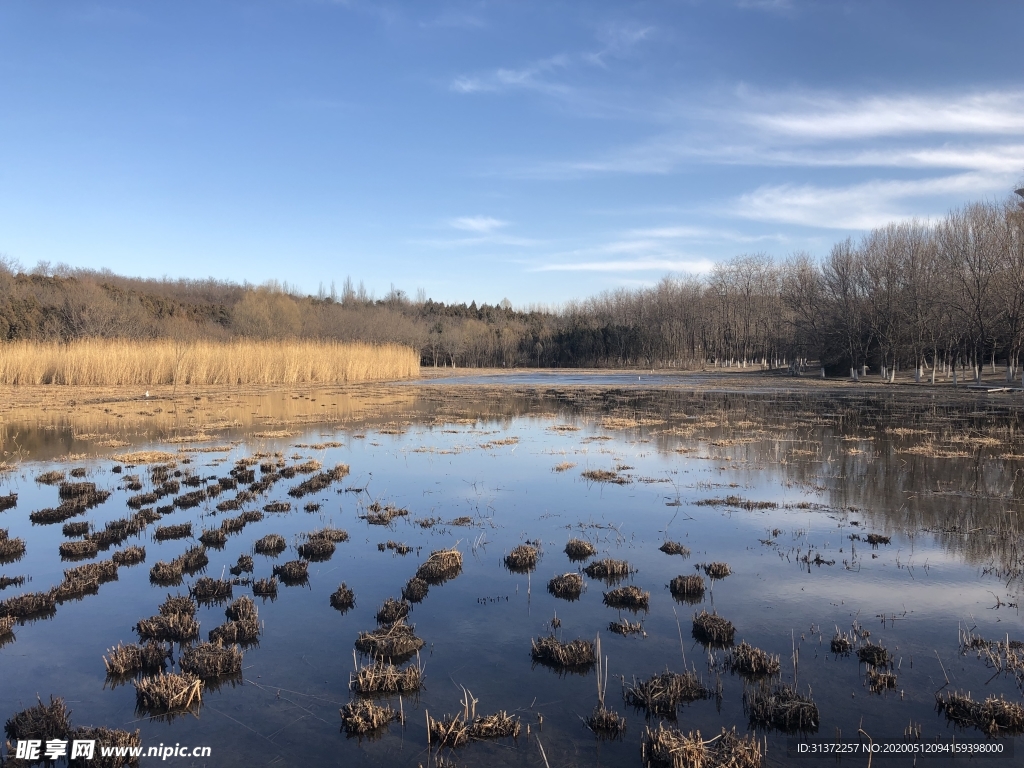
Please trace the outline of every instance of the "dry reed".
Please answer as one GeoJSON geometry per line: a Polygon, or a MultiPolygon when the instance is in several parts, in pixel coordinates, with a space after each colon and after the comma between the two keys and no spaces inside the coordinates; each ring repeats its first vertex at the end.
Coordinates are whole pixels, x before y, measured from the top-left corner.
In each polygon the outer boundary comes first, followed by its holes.
{"type": "Polygon", "coordinates": [[[944,694],[936,694],[936,710],[945,715],[947,719],[963,727],[971,726],[991,736],[1010,736],[1024,733],[1024,706],[1018,703],[1005,700],[1002,696],[989,696],[983,703],[972,699],[970,693],[959,693],[950,691],[944,694]]]}
{"type": "Polygon", "coordinates": [[[202,643],[186,649],[181,656],[179,665],[182,671],[200,678],[208,678],[220,676],[237,674],[241,672],[243,660],[243,655],[238,645],[223,645],[220,641],[214,642],[202,643]]]}
{"type": "Polygon", "coordinates": [[[577,538],[572,538],[567,543],[564,550],[569,559],[575,561],[584,560],[596,554],[596,549],[593,544],[585,540],[577,538]]]}
{"type": "Polygon", "coordinates": [[[399,719],[400,715],[386,705],[378,705],[370,701],[358,700],[343,706],[340,710],[343,730],[350,735],[358,735],[371,733],[385,727],[391,722],[399,719]]]}
{"type": "Polygon", "coordinates": [[[424,646],[424,641],[415,635],[413,626],[400,622],[369,632],[360,632],[355,644],[356,649],[374,658],[395,660],[410,657],[424,646]]]}
{"type": "Polygon", "coordinates": [[[713,647],[726,647],[732,644],[735,632],[735,628],[732,623],[715,613],[709,613],[703,610],[698,614],[693,617],[692,636],[703,644],[713,647]]]}
{"type": "Polygon", "coordinates": [[[355,607],[355,596],[353,590],[343,582],[334,593],[330,596],[330,605],[337,610],[344,613],[355,607]]]}
{"type": "Polygon", "coordinates": [[[427,596],[429,589],[429,584],[424,580],[414,576],[402,587],[402,598],[412,603],[419,603],[427,596]]]}
{"type": "Polygon", "coordinates": [[[670,582],[669,586],[671,593],[676,600],[692,604],[700,602],[703,599],[705,591],[705,583],[703,578],[698,575],[693,575],[683,576],[681,575],[676,577],[670,582]]]}
{"type": "Polygon", "coordinates": [[[349,686],[351,690],[364,695],[379,694],[403,694],[417,691],[421,688],[423,681],[423,670],[420,665],[410,666],[403,670],[399,666],[378,660],[370,664],[358,667],[350,677],[349,686]]]}
{"type": "Polygon", "coordinates": [[[5,734],[9,739],[21,741],[28,740],[67,739],[71,729],[70,714],[63,698],[55,698],[51,695],[49,705],[43,704],[37,695],[37,705],[17,713],[5,722],[5,734]]]}
{"type": "Polygon", "coordinates": [[[589,577],[603,580],[608,584],[620,581],[628,576],[635,571],[628,562],[607,558],[590,563],[583,571],[589,577]]]}
{"type": "Polygon", "coordinates": [[[515,573],[526,573],[532,571],[536,566],[539,556],[539,550],[533,545],[523,544],[516,547],[505,557],[504,562],[507,569],[515,573]]]}
{"type": "Polygon", "coordinates": [[[679,555],[683,557],[688,557],[691,553],[689,548],[678,542],[667,540],[659,547],[660,551],[666,554],[675,555],[679,555]]]}
{"type": "Polygon", "coordinates": [[[744,704],[753,725],[766,728],[775,728],[787,734],[802,731],[817,731],[819,720],[818,708],[809,695],[805,697],[798,692],[794,686],[782,685],[771,687],[762,684],[744,694],[744,704]]]}
{"type": "Polygon", "coordinates": [[[535,662],[558,668],[588,668],[594,665],[597,660],[594,642],[582,639],[577,639],[564,644],[552,635],[531,640],[531,656],[535,662]]]}
{"type": "Polygon", "coordinates": [[[659,724],[657,729],[646,728],[642,741],[642,758],[645,768],[758,768],[762,765],[765,752],[761,743],[752,736],[738,736],[736,731],[723,729],[719,735],[704,742],[699,730],[685,734],[678,730],[659,724]]]}
{"type": "Polygon", "coordinates": [[[325,341],[246,341],[218,342],[205,340],[183,343],[172,340],[153,340],[87,339],[65,344],[46,342],[20,341],[0,345],[0,385],[136,386],[179,385],[223,385],[326,384],[416,377],[419,371],[419,354],[411,348],[393,344],[375,345],[355,342],[345,343],[325,341]]]}
{"type": "Polygon", "coordinates": [[[547,585],[547,591],[556,597],[570,601],[574,601],[579,600],[585,585],[583,578],[579,573],[571,572],[552,578],[547,585]]]}
{"type": "Polygon", "coordinates": [[[400,601],[390,597],[385,600],[383,604],[376,614],[376,620],[379,625],[392,624],[404,620],[410,612],[411,606],[407,601],[403,600],[400,601]]]}
{"type": "Polygon", "coordinates": [[[752,678],[772,676],[779,674],[781,667],[780,657],[753,646],[744,641],[731,652],[725,659],[725,666],[732,671],[745,677],[752,678]]]}
{"type": "Polygon", "coordinates": [[[629,586],[613,589],[603,594],[603,603],[611,608],[626,609],[635,612],[649,610],[649,603],[650,593],[630,584],[629,586]]]}
{"type": "Polygon", "coordinates": [[[108,674],[115,676],[131,675],[142,671],[163,670],[170,655],[169,649],[160,642],[151,641],[142,646],[134,644],[124,645],[119,643],[116,647],[108,649],[108,654],[103,659],[108,674]]]}
{"type": "Polygon", "coordinates": [[[667,670],[644,681],[635,681],[625,686],[624,695],[626,703],[638,709],[642,709],[650,714],[675,719],[677,708],[683,704],[714,697],[714,693],[704,685],[695,672],[689,671],[680,674],[667,670]]]}
{"type": "Polygon", "coordinates": [[[203,684],[199,678],[189,673],[175,674],[161,674],[133,682],[136,688],[137,708],[142,712],[165,713],[177,710],[189,710],[193,704],[201,703],[203,684]]]}
{"type": "Polygon", "coordinates": [[[416,577],[432,585],[439,585],[459,575],[462,567],[462,555],[456,548],[433,551],[428,559],[417,568],[416,577]]]}

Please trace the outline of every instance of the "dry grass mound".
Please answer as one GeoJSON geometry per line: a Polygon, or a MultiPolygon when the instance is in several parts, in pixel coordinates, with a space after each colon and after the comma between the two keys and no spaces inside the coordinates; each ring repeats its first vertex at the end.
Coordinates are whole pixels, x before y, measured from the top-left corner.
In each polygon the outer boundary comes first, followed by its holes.
{"type": "Polygon", "coordinates": [[[177,594],[173,596],[168,595],[164,602],[157,608],[160,615],[167,616],[178,614],[189,616],[194,616],[198,609],[198,604],[193,600],[191,596],[177,594]]]}
{"type": "Polygon", "coordinates": [[[88,534],[90,530],[91,524],[85,520],[80,522],[73,522],[65,523],[62,527],[62,535],[69,537],[73,537],[84,536],[88,534]]]}
{"type": "Polygon", "coordinates": [[[744,641],[731,652],[725,659],[725,666],[732,671],[748,678],[758,678],[778,675],[781,669],[780,657],[766,652],[749,644],[744,641]]]}
{"type": "Polygon", "coordinates": [[[156,714],[190,710],[193,706],[201,703],[203,684],[199,677],[189,673],[164,673],[135,681],[137,708],[142,712],[147,712],[156,714]]]}
{"type": "Polygon", "coordinates": [[[445,715],[441,720],[432,718],[427,715],[428,731],[428,741],[430,745],[439,747],[456,748],[466,745],[469,741],[469,727],[463,719],[457,715],[445,715]]]}
{"type": "MultiPolygon", "coordinates": [[[[127,750],[134,748],[142,748],[141,735],[138,729],[132,732],[102,727],[85,727],[76,727],[70,734],[70,740],[94,741],[99,745],[127,750]]],[[[91,761],[77,758],[69,762],[70,768],[82,768],[86,765],[90,768],[138,768],[140,763],[138,758],[126,758],[122,756],[104,756],[97,749],[91,761]]]]}
{"type": "Polygon", "coordinates": [[[721,562],[704,563],[702,567],[706,575],[713,580],[719,580],[728,577],[732,572],[730,567],[727,563],[721,562]]]}
{"type": "Polygon", "coordinates": [[[670,583],[669,586],[672,596],[678,601],[692,604],[697,603],[703,600],[706,589],[704,579],[698,575],[676,576],[670,583]]]}
{"type": "Polygon", "coordinates": [[[4,617],[0,617],[0,638],[14,634],[13,633],[13,628],[17,620],[12,616],[6,616],[4,617]]]}
{"type": "Polygon", "coordinates": [[[146,551],[144,547],[134,545],[114,552],[111,557],[112,561],[120,567],[129,567],[144,562],[146,557],[146,551]]]}
{"type": "Polygon", "coordinates": [[[340,711],[343,730],[349,735],[359,735],[371,733],[388,726],[391,722],[399,719],[400,715],[387,705],[379,705],[367,700],[358,700],[343,706],[340,711]]]}
{"type": "Polygon", "coordinates": [[[238,620],[230,620],[216,627],[210,631],[208,636],[211,643],[218,643],[225,645],[236,643],[246,646],[256,644],[262,631],[262,627],[256,617],[248,617],[238,620]]]}
{"type": "Polygon", "coordinates": [[[849,655],[853,647],[855,638],[849,635],[843,633],[837,629],[836,632],[830,642],[830,651],[835,654],[844,656],[849,655]]]}
{"type": "Polygon", "coordinates": [[[715,694],[704,685],[695,672],[689,671],[680,674],[667,670],[644,681],[635,681],[625,686],[624,697],[627,703],[635,708],[644,710],[650,714],[674,719],[679,706],[699,700],[712,698],[715,694]]]}
{"type": "Polygon", "coordinates": [[[177,525],[163,526],[159,526],[154,530],[153,535],[154,539],[158,541],[173,540],[192,537],[193,533],[192,522],[177,525]]]}
{"type": "Polygon", "coordinates": [[[254,595],[259,597],[272,599],[276,598],[278,591],[278,585],[277,578],[268,578],[258,579],[253,582],[252,590],[254,595]]]}
{"type": "Polygon", "coordinates": [[[134,628],[142,641],[189,643],[199,638],[199,623],[192,615],[178,613],[173,613],[166,615],[158,615],[139,621],[134,628]]]}
{"type": "Polygon", "coordinates": [[[585,540],[577,538],[571,538],[567,543],[564,550],[569,559],[575,561],[580,561],[585,560],[595,555],[597,551],[593,544],[585,540]]]}
{"type": "Polygon", "coordinates": [[[239,674],[242,670],[243,654],[238,645],[224,645],[219,642],[206,642],[186,649],[182,654],[180,660],[180,667],[182,672],[194,675],[200,678],[209,678],[225,675],[239,674]]]}
{"type": "Polygon", "coordinates": [[[343,582],[334,593],[330,596],[330,605],[335,609],[343,613],[355,607],[355,596],[353,590],[343,582]]]}
{"type": "Polygon", "coordinates": [[[378,543],[378,550],[382,552],[387,551],[392,551],[399,555],[406,555],[412,552],[414,548],[409,545],[391,540],[386,542],[378,543]]]}
{"type": "Polygon", "coordinates": [[[52,591],[46,592],[32,592],[0,601],[0,617],[12,617],[18,620],[39,617],[51,614],[55,611],[57,600],[52,591]]]}
{"type": "Polygon", "coordinates": [[[309,561],[319,562],[329,560],[333,555],[336,549],[335,542],[326,537],[311,537],[306,541],[299,545],[297,549],[299,556],[309,561]]]}
{"type": "Polygon", "coordinates": [[[604,605],[618,609],[625,609],[635,612],[649,610],[649,603],[650,593],[635,586],[631,585],[611,590],[602,594],[604,605]]]}
{"type": "Polygon", "coordinates": [[[614,583],[628,577],[631,573],[635,572],[628,562],[609,558],[605,558],[591,563],[584,569],[584,573],[591,578],[600,579],[608,583],[614,583]]]}
{"type": "Polygon", "coordinates": [[[231,603],[225,610],[225,614],[228,619],[238,621],[258,618],[258,610],[256,605],[252,599],[247,596],[242,596],[231,603]]]}
{"type": "Polygon", "coordinates": [[[626,636],[633,634],[644,634],[643,625],[641,621],[631,622],[624,618],[617,621],[609,623],[609,631],[615,634],[626,636]]]}
{"type": "Polygon", "coordinates": [[[400,601],[389,597],[385,600],[383,604],[376,614],[376,620],[379,625],[392,624],[404,620],[409,614],[412,606],[405,600],[400,601]]]}
{"type": "Polygon", "coordinates": [[[392,694],[405,694],[420,690],[423,683],[423,669],[418,665],[408,667],[404,670],[393,664],[378,660],[368,665],[359,667],[350,677],[349,688],[357,693],[367,695],[392,694]]]}
{"type": "Polygon", "coordinates": [[[144,671],[161,671],[165,669],[167,660],[170,656],[170,649],[162,643],[151,641],[143,645],[130,644],[126,645],[119,644],[115,647],[109,649],[103,659],[108,675],[117,677],[131,675],[144,671]]]}
{"type": "Polygon", "coordinates": [[[626,719],[616,712],[598,704],[589,716],[583,720],[589,729],[601,738],[616,739],[620,738],[624,735],[626,728],[626,719]]]}
{"type": "Polygon", "coordinates": [[[424,580],[413,576],[402,588],[402,598],[412,603],[419,603],[427,596],[429,589],[429,584],[424,580]]]}
{"type": "Polygon", "coordinates": [[[751,736],[739,736],[734,728],[730,730],[723,729],[719,735],[707,741],[703,740],[699,730],[687,733],[659,724],[657,729],[646,728],[642,738],[642,758],[645,768],[758,768],[762,766],[766,750],[760,741],[751,736]]]}
{"type": "Polygon", "coordinates": [[[701,643],[708,646],[722,648],[732,645],[735,632],[735,628],[733,624],[716,613],[712,613],[702,610],[700,614],[695,615],[693,619],[692,636],[701,643]]]}
{"type": "Polygon", "coordinates": [[[67,569],[64,572],[65,580],[69,581],[86,579],[95,580],[100,584],[110,582],[118,579],[118,565],[112,560],[105,560],[67,569]]]}
{"type": "Polygon", "coordinates": [[[293,560],[273,568],[273,575],[281,580],[286,585],[296,585],[308,582],[308,561],[302,560],[293,560]]]}
{"type": "Polygon", "coordinates": [[[521,731],[521,724],[518,717],[510,715],[503,709],[493,714],[474,717],[469,727],[469,737],[473,739],[518,738],[521,731]]]}
{"type": "Polygon", "coordinates": [[[56,485],[65,479],[65,471],[53,470],[41,474],[35,477],[35,482],[48,485],[56,485]]]}
{"type": "Polygon", "coordinates": [[[874,667],[889,667],[892,663],[892,656],[887,649],[880,645],[869,643],[858,649],[856,653],[859,661],[874,667]]]}
{"type": "Polygon", "coordinates": [[[5,529],[0,529],[0,564],[6,564],[15,562],[22,558],[26,551],[26,545],[23,539],[19,538],[8,538],[8,531],[5,529]]]}
{"type": "Polygon", "coordinates": [[[898,678],[896,673],[877,669],[872,667],[867,670],[867,679],[869,686],[869,690],[873,693],[880,694],[888,690],[892,690],[896,688],[898,678]]]}
{"type": "Polygon", "coordinates": [[[98,594],[99,582],[95,577],[87,578],[66,578],[50,591],[55,601],[59,604],[73,600],[80,600],[86,596],[98,594]]]}
{"type": "Polygon", "coordinates": [[[79,541],[64,542],[60,544],[59,549],[60,555],[62,560],[74,561],[94,557],[98,554],[99,550],[98,544],[94,541],[88,540],[77,540],[79,541]]]}
{"type": "Polygon", "coordinates": [[[415,635],[414,627],[404,623],[400,622],[369,632],[360,632],[355,644],[356,649],[372,658],[387,659],[393,661],[410,657],[424,646],[424,641],[415,635]]]}
{"type": "Polygon", "coordinates": [[[429,558],[419,566],[415,576],[431,585],[439,585],[458,576],[461,572],[462,566],[462,555],[456,548],[433,551],[429,558]]]}
{"type": "Polygon", "coordinates": [[[761,685],[744,694],[744,705],[753,726],[765,728],[774,728],[784,733],[807,732],[817,731],[819,722],[818,708],[811,698],[803,696],[791,685],[779,685],[772,687],[761,685]]]}
{"type": "Polygon", "coordinates": [[[17,504],[18,494],[12,492],[5,495],[0,495],[0,512],[2,512],[14,508],[17,504]]]}
{"type": "Polygon", "coordinates": [[[359,518],[366,520],[369,525],[389,525],[395,518],[408,516],[408,510],[390,505],[382,506],[379,502],[375,501],[366,508],[366,513],[359,518]]]}
{"type": "Polygon", "coordinates": [[[181,564],[176,561],[167,562],[159,561],[151,567],[149,577],[151,582],[155,584],[170,586],[175,586],[181,583],[183,575],[181,564]]]}
{"type": "Polygon", "coordinates": [[[732,495],[724,498],[712,498],[696,501],[695,506],[725,506],[752,511],[778,508],[778,503],[769,501],[760,501],[748,500],[738,496],[732,495]]]}
{"type": "Polygon", "coordinates": [[[67,739],[71,730],[70,713],[66,706],[64,699],[51,697],[49,705],[43,704],[37,695],[37,705],[17,713],[6,721],[4,730],[8,739],[20,741],[29,740],[67,739]]]}
{"type": "Polygon", "coordinates": [[[632,481],[628,477],[622,476],[613,471],[598,469],[593,470],[586,470],[580,474],[585,479],[594,482],[605,482],[623,485],[628,484],[632,481]]]}
{"type": "Polygon", "coordinates": [[[284,501],[275,501],[267,504],[263,507],[263,511],[269,513],[286,513],[291,511],[291,503],[284,501]]]}
{"type": "Polygon", "coordinates": [[[539,551],[537,547],[527,544],[523,544],[514,548],[504,559],[505,567],[509,570],[515,573],[527,573],[531,571],[536,567],[539,557],[539,551]]]}
{"type": "Polygon", "coordinates": [[[688,557],[691,553],[689,548],[678,542],[667,540],[659,547],[660,551],[666,554],[673,555],[679,555],[683,557],[688,557]]]}
{"type": "Polygon", "coordinates": [[[287,544],[283,536],[276,534],[269,534],[255,541],[254,547],[254,551],[258,554],[273,556],[279,555],[287,548],[287,544]]]}
{"type": "Polygon", "coordinates": [[[579,573],[571,572],[552,578],[547,585],[547,591],[554,596],[569,601],[578,601],[586,585],[582,577],[579,573]]]}
{"type": "Polygon", "coordinates": [[[252,573],[254,570],[254,559],[249,555],[243,555],[245,554],[239,556],[235,564],[229,568],[229,572],[234,576],[240,576],[244,573],[252,573]]]}
{"type": "Polygon", "coordinates": [[[936,694],[936,709],[949,720],[962,727],[973,727],[992,737],[1018,735],[1024,732],[1024,705],[1006,700],[1002,697],[990,696],[982,702],[974,701],[968,693],[951,692],[936,694]]]}
{"type": "Polygon", "coordinates": [[[582,639],[576,639],[567,643],[563,643],[552,635],[531,640],[531,655],[534,661],[549,666],[557,668],[588,668],[597,663],[595,643],[582,639]]]}
{"type": "Polygon", "coordinates": [[[198,539],[204,546],[217,549],[223,548],[227,542],[227,533],[221,528],[216,528],[212,529],[205,529],[198,539]]]}
{"type": "Polygon", "coordinates": [[[202,577],[196,581],[189,590],[192,597],[200,604],[206,604],[221,603],[231,599],[232,595],[232,581],[225,579],[216,579],[209,577],[202,577]]]}

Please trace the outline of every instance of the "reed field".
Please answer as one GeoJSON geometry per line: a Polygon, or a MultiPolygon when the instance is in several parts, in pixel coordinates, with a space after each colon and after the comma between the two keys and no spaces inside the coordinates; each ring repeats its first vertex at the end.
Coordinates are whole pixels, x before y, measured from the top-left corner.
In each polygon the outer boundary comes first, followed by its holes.
{"type": "Polygon", "coordinates": [[[419,355],[413,348],[395,344],[342,343],[327,341],[210,341],[180,342],[172,340],[113,340],[92,339],[65,343],[23,341],[0,344],[0,385],[126,386],[189,385],[287,385],[345,383],[416,377],[419,371],[419,355]]]}

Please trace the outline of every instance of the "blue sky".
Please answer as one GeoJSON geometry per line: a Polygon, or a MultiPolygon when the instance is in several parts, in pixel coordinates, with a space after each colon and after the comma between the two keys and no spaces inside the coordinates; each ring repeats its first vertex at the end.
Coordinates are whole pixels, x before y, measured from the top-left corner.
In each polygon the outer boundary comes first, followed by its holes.
{"type": "Polygon", "coordinates": [[[1024,175],[1024,53],[1020,45],[1024,5],[1017,2],[806,2],[802,0],[619,2],[331,2],[312,0],[93,3],[4,0],[0,4],[0,252],[30,267],[41,260],[139,275],[289,282],[309,292],[350,275],[380,296],[392,286],[444,300],[554,304],[611,288],[653,283],[669,272],[703,271],[736,254],[763,251],[780,258],[800,249],[821,257],[835,240],[896,218],[935,217],[971,199],[1003,199],[1024,175]]]}

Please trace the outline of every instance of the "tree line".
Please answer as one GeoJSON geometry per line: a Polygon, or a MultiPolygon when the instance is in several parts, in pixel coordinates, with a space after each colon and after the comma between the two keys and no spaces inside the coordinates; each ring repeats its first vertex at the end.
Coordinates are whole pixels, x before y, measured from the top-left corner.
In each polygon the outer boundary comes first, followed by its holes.
{"type": "Polygon", "coordinates": [[[423,366],[666,367],[678,368],[803,366],[813,361],[831,373],[854,376],[912,370],[918,378],[955,372],[976,377],[985,365],[1006,367],[1008,375],[1018,376],[1024,337],[1024,211],[1016,201],[966,204],[937,222],[901,221],[837,243],[821,260],[800,252],[778,261],[764,254],[740,255],[699,276],[667,276],[650,288],[613,290],[554,309],[515,310],[507,300],[497,304],[446,304],[394,289],[379,299],[347,280],[340,291],[322,289],[315,295],[304,295],[275,282],[257,286],[212,280],[146,279],[45,264],[29,271],[0,258],[0,340],[71,340],[81,338],[294,338],[404,344],[419,350],[423,366]]]}

